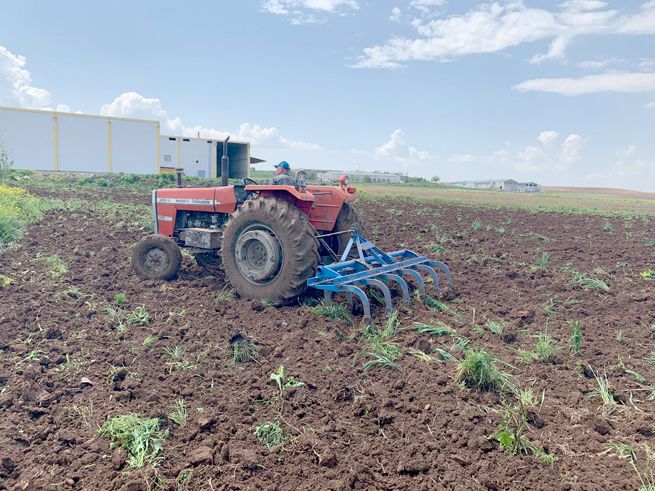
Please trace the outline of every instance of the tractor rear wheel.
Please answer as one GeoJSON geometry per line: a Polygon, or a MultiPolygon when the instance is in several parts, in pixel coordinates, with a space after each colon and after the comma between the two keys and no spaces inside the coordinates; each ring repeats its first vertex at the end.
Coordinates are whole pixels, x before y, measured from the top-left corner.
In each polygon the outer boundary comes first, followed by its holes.
{"type": "MultiPolygon", "coordinates": [[[[360,214],[353,206],[348,203],[343,204],[334,226],[333,232],[337,232],[353,230],[357,225],[358,233],[366,237],[367,231],[363,220],[360,214]]],[[[351,237],[350,233],[345,233],[326,238],[329,246],[339,258],[342,255],[351,237]]],[[[356,250],[354,255],[356,257],[356,250]]]]}
{"type": "Polygon", "coordinates": [[[267,299],[276,303],[285,303],[294,299],[305,290],[307,279],[313,276],[319,263],[319,245],[315,236],[316,232],[306,216],[295,206],[284,200],[273,197],[260,197],[245,202],[234,212],[224,227],[222,239],[221,256],[226,277],[240,296],[248,298],[267,299]]]}
{"type": "Polygon", "coordinates": [[[182,259],[182,255],[179,247],[171,238],[159,235],[150,235],[141,240],[135,245],[132,256],[132,264],[133,268],[140,277],[144,279],[160,279],[169,280],[174,278],[177,274],[181,266],[182,259]]]}

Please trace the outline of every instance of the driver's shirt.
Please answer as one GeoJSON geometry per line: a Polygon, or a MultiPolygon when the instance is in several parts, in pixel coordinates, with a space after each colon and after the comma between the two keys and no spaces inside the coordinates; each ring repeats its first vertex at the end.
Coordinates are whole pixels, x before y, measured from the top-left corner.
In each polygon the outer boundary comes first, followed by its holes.
{"type": "Polygon", "coordinates": [[[282,175],[274,176],[272,180],[273,184],[280,185],[293,185],[295,184],[294,179],[290,176],[286,174],[280,174],[282,175]]]}

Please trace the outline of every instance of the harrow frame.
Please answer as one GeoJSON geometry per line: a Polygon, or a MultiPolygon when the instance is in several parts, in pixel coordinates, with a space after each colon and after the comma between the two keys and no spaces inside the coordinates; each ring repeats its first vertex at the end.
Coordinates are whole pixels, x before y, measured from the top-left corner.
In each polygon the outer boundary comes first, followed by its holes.
{"type": "Polygon", "coordinates": [[[398,285],[402,293],[402,300],[408,306],[410,302],[409,286],[403,275],[413,279],[421,298],[426,297],[425,284],[420,272],[426,273],[432,279],[436,289],[440,288],[440,279],[435,267],[444,273],[447,287],[452,286],[452,274],[444,262],[433,260],[427,256],[420,255],[413,251],[405,249],[387,253],[378,248],[355,230],[353,229],[351,237],[339,261],[318,267],[315,276],[307,280],[307,285],[323,291],[325,304],[331,305],[333,293],[345,293],[352,307],[353,296],[357,296],[361,302],[364,314],[363,323],[370,324],[372,319],[370,301],[363,287],[376,287],[382,292],[387,313],[390,316],[393,308],[391,291],[386,283],[393,282],[398,285]],[[357,251],[357,259],[348,259],[354,247],[357,251]]]}

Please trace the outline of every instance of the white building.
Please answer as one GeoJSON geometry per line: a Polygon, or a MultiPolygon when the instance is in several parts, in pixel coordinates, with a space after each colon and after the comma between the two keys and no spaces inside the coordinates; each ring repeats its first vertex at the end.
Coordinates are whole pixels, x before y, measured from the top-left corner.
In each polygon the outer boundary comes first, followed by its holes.
{"type": "MultiPolygon", "coordinates": [[[[187,175],[202,177],[220,177],[220,162],[223,150],[220,140],[161,135],[159,121],[4,107],[0,107],[0,139],[4,142],[16,169],[67,171],[72,172],[116,172],[146,174],[173,172],[176,167],[182,167],[187,175]]],[[[230,178],[247,178],[250,158],[250,143],[229,141],[228,154],[230,158],[230,178]]]]}
{"type": "Polygon", "coordinates": [[[488,180],[457,181],[450,183],[451,185],[461,187],[476,189],[495,189],[510,192],[540,192],[541,188],[540,185],[534,182],[526,182],[524,183],[518,182],[512,179],[492,179],[488,180]]]}
{"type": "Polygon", "coordinates": [[[401,183],[401,178],[398,174],[384,173],[347,172],[345,171],[327,171],[316,175],[324,183],[329,183],[337,181],[340,176],[344,175],[348,175],[350,182],[355,183],[385,183],[389,184],[394,183],[401,183]]]}

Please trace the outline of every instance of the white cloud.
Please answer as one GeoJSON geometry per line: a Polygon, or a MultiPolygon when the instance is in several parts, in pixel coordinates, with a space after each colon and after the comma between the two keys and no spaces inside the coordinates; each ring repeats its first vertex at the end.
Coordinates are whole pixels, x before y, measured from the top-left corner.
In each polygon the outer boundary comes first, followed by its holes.
{"type": "Polygon", "coordinates": [[[263,10],[267,12],[279,15],[288,16],[293,24],[303,24],[320,22],[321,18],[316,15],[318,14],[342,13],[348,10],[357,10],[359,5],[357,0],[265,0],[262,6],[263,10]]]}
{"type": "Polygon", "coordinates": [[[452,154],[447,157],[447,162],[452,163],[459,164],[472,163],[478,160],[475,155],[471,154],[452,154]]]}
{"type": "Polygon", "coordinates": [[[401,18],[402,13],[401,9],[397,7],[393,7],[389,18],[392,21],[396,22],[400,20],[401,18]]]}
{"type": "Polygon", "coordinates": [[[537,138],[542,144],[546,145],[556,140],[559,135],[560,134],[556,131],[542,131],[537,138]]]}
{"type": "Polygon", "coordinates": [[[394,36],[383,44],[365,48],[362,55],[352,66],[358,68],[397,68],[410,61],[419,60],[448,60],[454,57],[473,54],[496,53],[525,43],[550,40],[547,53],[534,55],[530,62],[537,63],[552,59],[562,59],[571,40],[578,36],[594,34],[647,34],[655,32],[655,2],[650,1],[644,4],[639,12],[624,16],[617,10],[607,9],[605,2],[593,0],[577,0],[565,2],[559,5],[559,10],[526,7],[522,0],[513,0],[503,3],[497,2],[483,3],[465,13],[436,19],[426,15],[421,19],[415,19],[411,24],[419,36],[412,38],[394,36]]]}
{"type": "MultiPolygon", "coordinates": [[[[428,161],[431,157],[429,152],[419,150],[407,143],[406,136],[403,130],[397,129],[391,133],[388,140],[380,146],[375,149],[374,155],[376,158],[391,159],[405,165],[428,161]]],[[[368,153],[355,150],[355,153],[363,154],[368,153]]]]}
{"type": "Polygon", "coordinates": [[[179,117],[171,118],[162,106],[160,99],[156,98],[147,98],[136,92],[127,92],[118,96],[110,103],[102,106],[101,111],[103,115],[159,120],[162,125],[162,132],[185,136],[195,136],[199,134],[203,137],[220,139],[230,135],[236,139],[248,141],[260,149],[269,149],[284,148],[298,150],[317,150],[321,149],[320,145],[291,139],[282,135],[276,127],[266,127],[246,122],[241,124],[237,132],[232,132],[200,126],[186,126],[179,117]]]}
{"type": "Polygon", "coordinates": [[[565,171],[569,169],[578,161],[582,159],[582,152],[585,141],[580,135],[573,133],[568,135],[560,145],[553,145],[559,139],[559,133],[554,131],[544,131],[539,134],[537,138],[542,145],[531,144],[517,151],[513,150],[509,145],[497,151],[490,158],[484,159],[490,163],[504,165],[518,172],[526,172],[565,171]]]}
{"type": "Polygon", "coordinates": [[[39,109],[49,105],[51,101],[51,95],[49,91],[45,89],[32,86],[32,80],[30,71],[25,68],[27,61],[25,57],[20,55],[16,55],[3,46],[0,46],[0,105],[39,109]]]}
{"type": "Polygon", "coordinates": [[[424,13],[428,13],[432,11],[436,7],[444,5],[446,2],[446,0],[410,0],[410,7],[418,10],[424,13]]]}
{"type": "Polygon", "coordinates": [[[655,73],[627,72],[610,72],[602,74],[585,76],[580,78],[573,78],[533,79],[522,82],[514,86],[515,90],[522,92],[534,91],[551,92],[567,95],[576,95],[599,92],[624,92],[628,93],[643,92],[655,92],[655,73]]]}
{"type": "Polygon", "coordinates": [[[607,67],[609,65],[625,63],[624,59],[614,57],[610,58],[601,60],[587,60],[579,63],[578,67],[585,69],[599,69],[607,67]]]}
{"type": "Polygon", "coordinates": [[[647,103],[645,106],[646,109],[655,109],[655,101],[654,101],[647,103]]]}
{"type": "Polygon", "coordinates": [[[615,187],[647,191],[652,193],[655,180],[655,160],[645,160],[639,157],[637,149],[633,144],[617,151],[615,164],[608,170],[589,174],[585,179],[592,184],[611,187],[615,187]]]}

